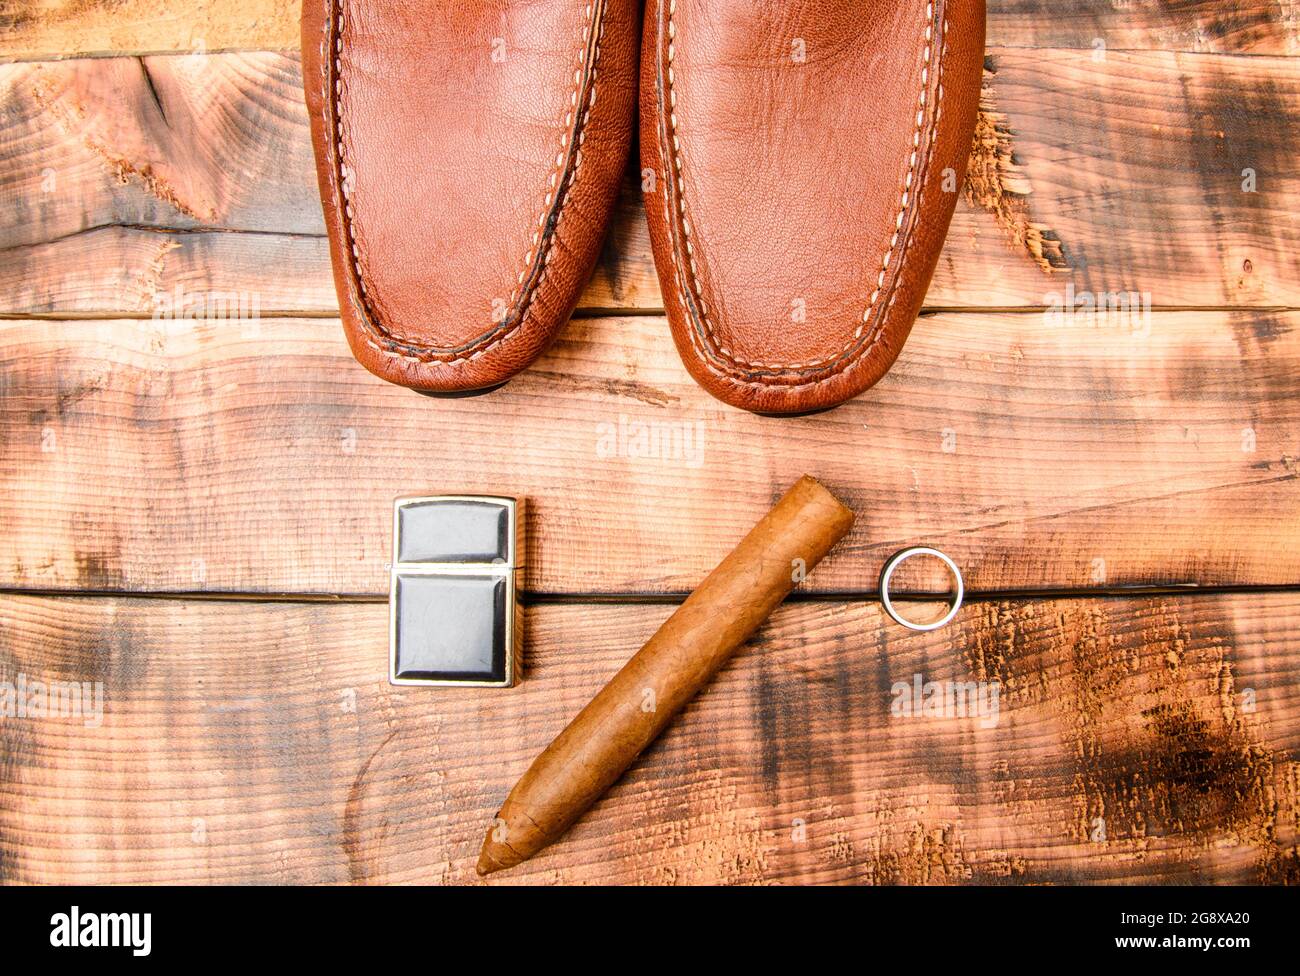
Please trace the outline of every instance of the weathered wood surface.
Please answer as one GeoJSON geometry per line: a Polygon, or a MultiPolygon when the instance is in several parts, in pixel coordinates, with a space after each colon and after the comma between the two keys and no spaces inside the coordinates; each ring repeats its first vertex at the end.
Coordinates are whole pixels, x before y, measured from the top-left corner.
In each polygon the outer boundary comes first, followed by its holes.
{"type": "Polygon", "coordinates": [[[819,591],[869,592],[887,554],[908,543],[936,543],[960,561],[974,590],[1286,584],[1300,580],[1300,312],[1157,312],[1142,322],[1046,321],[1042,314],[942,314],[921,319],[896,366],[878,386],[836,412],[778,422],[721,406],[690,381],[659,317],[579,319],[538,363],[496,394],[467,400],[434,401],[382,382],[356,366],[334,320],[3,322],[0,335],[0,588],[366,594],[386,593],[392,497],[421,488],[496,489],[532,497],[528,588],[557,594],[689,591],[801,473],[818,475],[861,514],[852,534],[809,582],[819,591]]]}
{"type": "MultiPolygon", "coordinates": [[[[787,605],[559,844],[493,882],[771,883],[1300,882],[1297,807],[1300,697],[1292,666],[1300,649],[1300,595],[1276,593],[1109,600],[1040,600],[967,605],[954,628],[916,635],[884,622],[875,605],[826,603],[787,605]],[[893,684],[923,681],[999,681],[998,709],[982,718],[895,716],[893,684]]],[[[0,597],[2,680],[102,681],[105,707],[99,728],[78,717],[0,719],[0,879],[11,882],[470,882],[483,832],[515,777],[670,612],[668,607],[542,605],[531,609],[527,681],[509,692],[397,689],[385,682],[386,612],[381,604],[284,604],[167,600],[0,597]]]]}
{"type": "Polygon", "coordinates": [[[0,58],[36,60],[51,58],[128,53],[217,51],[239,49],[284,49],[297,48],[300,0],[3,0],[0,4],[0,58]]]}
{"type": "MultiPolygon", "coordinates": [[[[298,0],[5,0],[0,5],[0,58],[37,59],[78,55],[244,49],[292,49],[298,45],[298,0]]],[[[1265,54],[1300,52],[1300,18],[1291,0],[1183,0],[1177,4],[1118,0],[988,0],[988,34],[991,45],[1092,48],[1099,38],[1110,48],[1182,50],[1265,54]]]]}
{"type": "Polygon", "coordinates": [[[627,597],[689,590],[799,473],[819,475],[859,511],[859,527],[809,583],[819,599],[788,605],[563,843],[500,882],[1299,883],[1300,590],[1124,597],[1124,587],[1300,586],[1300,223],[1300,3],[990,0],[986,94],[969,183],[921,320],[894,371],[860,400],[822,417],[776,422],[722,408],[688,380],[665,331],[633,166],[604,257],[575,320],[552,352],[502,392],[485,399],[435,403],[379,382],[354,364],[339,331],[294,55],[298,3],[285,0],[0,0],[1,62],[0,118],[0,328],[0,679],[104,681],[104,724],[0,716],[0,882],[469,882],[483,827],[526,764],[671,611],[661,604],[560,602],[530,606],[526,683],[501,695],[390,688],[384,677],[391,496],[420,488],[493,488],[531,495],[530,591],[627,597]],[[935,543],[958,559],[975,593],[1020,592],[1014,599],[975,599],[944,632],[919,636],[884,622],[870,595],[884,557],[911,542],[935,543]],[[890,718],[891,685],[914,676],[1002,682],[1000,720],[890,718]],[[1139,293],[1157,312],[1048,320],[1035,307],[1074,293],[1139,293]],[[219,321],[151,320],[174,305],[219,321]],[[239,595],[254,600],[156,599],[165,592],[239,595]]]}
{"type": "MultiPolygon", "coordinates": [[[[1090,51],[1006,49],[990,51],[986,104],[970,182],[926,303],[933,308],[1037,306],[1071,284],[1078,292],[1140,292],[1157,306],[1300,307],[1300,225],[1293,216],[1300,183],[1300,63],[1292,58],[1111,52],[1098,62],[1090,51]],[[1242,188],[1251,170],[1254,193],[1242,188]]],[[[199,303],[210,293],[254,295],[263,312],[330,313],[336,309],[295,58],[271,53],[250,54],[110,59],[0,66],[0,114],[7,126],[0,157],[0,312],[19,314],[148,314],[178,294],[199,303]]],[[[661,303],[636,185],[630,178],[600,267],[581,304],[586,309],[657,309],[661,303]]]]}

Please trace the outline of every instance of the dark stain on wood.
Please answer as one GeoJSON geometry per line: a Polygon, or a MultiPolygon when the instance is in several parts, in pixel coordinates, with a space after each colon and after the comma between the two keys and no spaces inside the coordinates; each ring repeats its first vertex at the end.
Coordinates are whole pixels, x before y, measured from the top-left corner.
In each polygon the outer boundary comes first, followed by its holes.
{"type": "Polygon", "coordinates": [[[1078,719],[1071,732],[1079,813],[1078,839],[1098,843],[1100,851],[1117,842],[1144,845],[1165,838],[1180,838],[1204,849],[1226,835],[1253,848],[1260,863],[1286,864],[1276,849],[1276,827],[1281,807],[1277,779],[1290,764],[1258,740],[1256,730],[1236,706],[1233,666],[1229,658],[1232,635],[1224,622],[1199,618],[1185,626],[1175,608],[1161,608],[1146,620],[1139,642],[1121,644],[1105,633],[1097,611],[1069,615],[1074,644],[1073,690],[1078,719]],[[1117,699],[1139,709],[1140,727],[1126,723],[1127,709],[1114,710],[1117,699]],[[1154,670],[1142,662],[1154,657],[1164,665],[1154,670]]]}
{"type": "MultiPolygon", "coordinates": [[[[1142,712],[1147,735],[1142,748],[1131,749],[1113,758],[1107,771],[1113,796],[1127,785],[1148,798],[1148,807],[1140,816],[1146,832],[1159,836],[1165,834],[1253,828],[1270,815],[1265,794],[1272,778],[1273,764],[1269,753],[1250,741],[1237,729],[1222,729],[1199,715],[1196,706],[1186,701],[1159,704],[1142,712]]],[[[1135,816],[1121,826],[1133,832],[1139,828],[1135,816]]]]}

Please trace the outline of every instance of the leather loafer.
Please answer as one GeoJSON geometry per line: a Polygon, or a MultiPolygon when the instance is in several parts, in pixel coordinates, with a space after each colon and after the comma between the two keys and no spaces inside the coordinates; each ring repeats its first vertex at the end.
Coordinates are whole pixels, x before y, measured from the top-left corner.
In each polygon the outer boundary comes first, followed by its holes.
{"type": "Polygon", "coordinates": [[[641,164],[657,176],[645,200],[655,258],[675,343],[692,376],[713,395],[730,404],[760,413],[801,414],[834,407],[877,382],[894,362],[920,310],[963,180],[977,111],[984,50],[984,0],[814,0],[789,4],[757,4],[747,0],[648,0],[642,42],[641,97],[641,164]]]}
{"type": "Polygon", "coordinates": [[[346,336],[356,357],[368,370],[392,382],[433,394],[462,394],[497,387],[536,359],[567,321],[595,265],[630,149],[634,114],[639,27],[636,0],[488,0],[472,3],[413,3],[396,0],[304,0],[302,20],[303,73],[332,262],[346,336]]]}

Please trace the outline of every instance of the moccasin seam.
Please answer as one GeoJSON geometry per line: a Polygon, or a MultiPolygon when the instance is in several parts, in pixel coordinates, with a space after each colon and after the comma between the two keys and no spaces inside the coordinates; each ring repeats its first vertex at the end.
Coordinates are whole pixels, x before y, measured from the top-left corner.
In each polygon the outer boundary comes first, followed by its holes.
{"type": "MultiPolygon", "coordinates": [[[[434,347],[396,332],[382,324],[372,308],[352,227],[351,205],[343,170],[346,166],[344,126],[341,109],[344,0],[331,0],[331,16],[326,18],[322,66],[324,104],[333,108],[333,137],[335,164],[341,174],[335,187],[344,234],[343,246],[357,291],[350,294],[364,331],[361,337],[368,347],[386,356],[425,365],[454,367],[477,359],[516,334],[530,317],[538,290],[547,276],[554,241],[581,168],[586,126],[597,97],[598,70],[607,10],[605,0],[592,0],[586,7],[574,87],[561,129],[561,144],[555,168],[548,179],[548,192],[511,301],[511,310],[496,327],[466,348],[434,347]],[[597,32],[590,60],[589,95],[582,100],[584,74],[593,31],[597,32]],[[330,53],[328,39],[332,25],[336,25],[334,51],[330,53]],[[533,271],[532,281],[519,293],[530,267],[533,271]],[[329,65],[333,63],[335,83],[331,91],[329,65]],[[581,116],[574,122],[581,104],[581,116]]],[[[331,167],[331,184],[336,184],[331,167]]]]}
{"type": "MultiPolygon", "coordinates": [[[[685,180],[680,141],[676,132],[677,123],[673,65],[676,35],[675,12],[676,0],[668,0],[666,70],[667,130],[661,158],[671,184],[664,194],[665,220],[670,231],[670,241],[679,300],[688,315],[692,314],[682,292],[689,292],[703,326],[703,342],[694,327],[687,330],[710,370],[734,385],[793,391],[815,386],[845,372],[849,366],[871,350],[882,336],[900,290],[894,287],[880,319],[865,346],[850,359],[846,358],[860,340],[879,300],[893,255],[907,222],[910,199],[915,198],[914,212],[919,212],[924,196],[924,184],[942,110],[944,57],[947,51],[948,21],[941,8],[943,0],[932,0],[927,6],[922,53],[923,65],[909,168],[903,183],[895,230],[882,261],[877,283],[861,322],[844,349],[834,355],[817,361],[783,364],[755,362],[741,359],[720,344],[713,330],[698,281],[698,267],[690,237],[690,224],[683,192],[685,180]],[[719,359],[727,366],[798,373],[826,372],[825,376],[811,382],[793,385],[767,380],[741,380],[731,371],[714,365],[719,359]],[[936,97],[925,147],[921,147],[929,85],[929,67],[936,60],[936,97]],[[938,58],[933,57],[936,23],[941,23],[938,58]],[[680,220],[674,221],[669,203],[669,190],[675,199],[680,220]],[[682,249],[678,247],[673,228],[681,231],[682,249]],[[919,164],[923,178],[915,179],[919,164]],[[826,370],[838,362],[838,368],[826,370]]],[[[895,272],[895,284],[902,276],[914,228],[908,228],[895,272]]]]}

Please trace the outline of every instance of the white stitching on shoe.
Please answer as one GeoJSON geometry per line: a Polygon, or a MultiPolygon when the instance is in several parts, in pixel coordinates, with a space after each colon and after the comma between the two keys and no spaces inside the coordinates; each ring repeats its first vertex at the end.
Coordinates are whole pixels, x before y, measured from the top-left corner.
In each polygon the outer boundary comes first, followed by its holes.
{"type": "MultiPolygon", "coordinates": [[[[386,356],[434,366],[455,366],[477,359],[514,335],[531,315],[535,293],[547,275],[553,245],[564,206],[580,172],[587,123],[596,100],[599,61],[608,5],[602,0],[594,0],[586,5],[575,74],[575,85],[561,129],[560,147],[537,224],[510,302],[509,311],[494,328],[467,346],[451,348],[432,347],[400,334],[382,324],[372,307],[361,265],[361,255],[352,230],[352,210],[349,185],[352,171],[347,167],[341,101],[344,89],[342,62],[345,0],[333,0],[337,21],[333,62],[335,81],[332,94],[329,89],[328,60],[323,58],[323,100],[331,100],[335,125],[334,146],[339,176],[338,189],[343,205],[342,222],[346,237],[342,243],[349,253],[349,268],[362,297],[353,296],[366,332],[362,337],[367,346],[386,356]],[[589,95],[576,128],[573,122],[579,106],[589,49],[590,55],[589,95]],[[397,344],[418,348],[418,354],[393,348],[397,344]],[[531,269],[533,278],[526,288],[523,283],[531,269]],[[549,221],[552,225],[551,233],[542,234],[549,221]],[[595,34],[595,45],[592,51],[592,30],[595,34]],[[381,344],[385,339],[394,345],[381,344]]],[[[331,19],[327,17],[325,28],[327,38],[331,19]]]]}
{"type": "MultiPolygon", "coordinates": [[[[668,139],[671,145],[663,148],[673,156],[668,176],[676,184],[673,188],[687,261],[680,261],[677,246],[673,247],[673,257],[678,273],[678,288],[689,292],[699,312],[704,328],[704,344],[699,349],[706,361],[719,358],[731,366],[782,371],[815,371],[830,365],[843,358],[861,338],[879,299],[894,252],[897,248],[913,193],[916,172],[921,153],[921,136],[924,128],[930,66],[932,62],[936,13],[935,0],[927,4],[922,55],[921,83],[909,167],[903,185],[895,229],[882,261],[875,288],[859,325],[843,349],[834,355],[819,360],[789,364],[761,363],[740,359],[720,343],[714,332],[698,283],[698,269],[684,197],[685,178],[680,140],[678,136],[673,64],[675,55],[676,24],[674,18],[677,0],[668,0],[668,40],[666,65],[668,104],[668,139]]],[[[948,19],[943,18],[937,67],[937,94],[926,147],[927,155],[934,142],[942,107],[944,58],[947,48],[948,19]]],[[[859,356],[871,349],[884,333],[884,327],[898,294],[895,288],[873,334],[859,356]]],[[[709,365],[712,371],[734,383],[757,387],[771,387],[778,384],[768,382],[740,382],[732,375],[709,365]]],[[[910,232],[904,240],[900,260],[896,267],[896,277],[900,274],[911,238],[910,232]]],[[[664,200],[666,225],[672,228],[667,189],[664,200]]],[[[915,193],[916,209],[920,208],[924,186],[915,193]]],[[[688,330],[694,343],[700,346],[694,328],[688,330]]],[[[803,388],[781,384],[787,390],[803,388]]]]}

